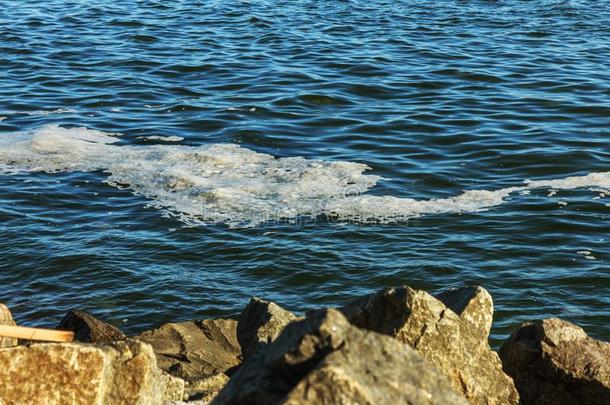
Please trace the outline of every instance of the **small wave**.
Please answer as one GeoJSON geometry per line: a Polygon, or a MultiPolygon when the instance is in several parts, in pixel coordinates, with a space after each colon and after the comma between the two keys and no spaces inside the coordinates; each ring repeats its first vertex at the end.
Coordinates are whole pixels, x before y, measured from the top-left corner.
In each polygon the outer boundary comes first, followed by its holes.
{"type": "Polygon", "coordinates": [[[541,188],[554,190],[583,188],[610,189],[610,172],[595,173],[558,179],[527,181],[521,185],[497,190],[468,190],[454,197],[425,200],[364,194],[378,183],[381,177],[364,173],[371,168],[364,164],[344,161],[328,161],[291,157],[278,158],[232,144],[216,144],[200,146],[170,145],[117,145],[118,135],[84,128],[69,129],[56,126],[46,126],[36,130],[17,133],[0,138],[0,173],[6,175],[25,172],[102,171],[108,174],[107,183],[119,187],[127,186],[136,194],[150,199],[153,207],[167,210],[189,224],[222,223],[231,226],[252,226],[270,221],[325,216],[341,221],[356,221],[360,223],[399,223],[428,214],[476,212],[503,204],[511,194],[541,188]]]}
{"type": "MultiPolygon", "coordinates": [[[[8,110],[4,110],[1,112],[8,114],[14,115],[21,114],[31,116],[46,116],[58,114],[71,114],[79,112],[75,109],[69,108],[60,108],[53,110],[44,110],[26,111],[8,110]]],[[[5,118],[7,117],[2,117],[5,118]]]]}
{"type": "Polygon", "coordinates": [[[138,34],[139,35],[135,35],[131,38],[135,41],[149,43],[155,42],[159,40],[157,37],[152,35],[138,34]]]}

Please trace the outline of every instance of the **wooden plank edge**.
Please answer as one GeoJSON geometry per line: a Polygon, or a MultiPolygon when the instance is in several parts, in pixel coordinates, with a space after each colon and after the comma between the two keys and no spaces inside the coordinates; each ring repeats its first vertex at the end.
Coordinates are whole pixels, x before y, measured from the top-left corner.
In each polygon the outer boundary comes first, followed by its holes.
{"type": "Polygon", "coordinates": [[[0,337],[5,337],[29,340],[55,342],[72,342],[74,339],[74,332],[70,331],[26,327],[6,325],[0,325],[0,337]]]}

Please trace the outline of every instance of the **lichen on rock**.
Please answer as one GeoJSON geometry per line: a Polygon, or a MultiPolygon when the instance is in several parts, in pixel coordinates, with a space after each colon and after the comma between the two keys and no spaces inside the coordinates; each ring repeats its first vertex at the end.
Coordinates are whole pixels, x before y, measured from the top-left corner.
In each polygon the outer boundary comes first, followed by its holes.
{"type": "Polygon", "coordinates": [[[60,344],[44,343],[20,346],[0,350],[0,403],[13,404],[31,404],[62,405],[68,403],[78,405],[152,405],[161,404],[168,399],[180,399],[184,393],[184,382],[166,378],[157,366],[151,346],[135,340],[127,340],[108,344],[64,343],[60,344]]]}

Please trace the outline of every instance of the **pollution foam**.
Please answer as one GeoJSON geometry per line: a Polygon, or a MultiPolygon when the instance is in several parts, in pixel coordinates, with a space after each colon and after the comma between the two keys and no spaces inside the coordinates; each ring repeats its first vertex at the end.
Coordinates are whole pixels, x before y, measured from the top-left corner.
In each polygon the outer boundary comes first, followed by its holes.
{"type": "Polygon", "coordinates": [[[424,200],[365,194],[380,181],[382,177],[364,173],[370,169],[367,165],[355,162],[308,159],[301,157],[277,157],[248,149],[235,144],[215,144],[198,146],[172,145],[127,145],[119,143],[120,138],[115,134],[84,128],[65,128],[57,126],[46,126],[32,131],[5,134],[0,137],[0,174],[6,175],[33,172],[101,171],[107,174],[106,182],[114,186],[127,187],[137,194],[150,200],[150,205],[167,211],[189,224],[222,223],[231,226],[252,226],[272,221],[293,221],[299,218],[314,218],[326,216],[338,221],[388,223],[398,223],[429,214],[478,212],[503,204],[511,194],[539,188],[558,190],[595,187],[610,190],[610,172],[592,173],[587,175],[548,180],[527,181],[521,185],[494,190],[468,190],[453,197],[424,200]]]}

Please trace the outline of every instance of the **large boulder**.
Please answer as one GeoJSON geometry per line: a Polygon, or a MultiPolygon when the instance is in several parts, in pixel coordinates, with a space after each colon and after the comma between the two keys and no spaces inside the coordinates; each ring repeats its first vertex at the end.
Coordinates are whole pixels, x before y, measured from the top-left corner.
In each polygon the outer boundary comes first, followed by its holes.
{"type": "Polygon", "coordinates": [[[493,302],[487,291],[480,287],[468,287],[447,291],[436,298],[423,291],[405,287],[383,289],[378,293],[359,299],[341,309],[349,321],[358,327],[392,336],[410,346],[441,369],[447,377],[454,389],[461,394],[473,404],[519,404],[519,397],[511,378],[504,373],[498,355],[489,347],[488,338],[493,316],[493,302]]]}
{"type": "Polygon", "coordinates": [[[410,348],[387,336],[359,329],[351,325],[340,312],[330,309],[311,314],[305,319],[290,323],[278,338],[244,363],[211,404],[363,404],[445,404],[466,405],[466,401],[452,390],[445,377],[432,365],[410,348]]]}
{"type": "Polygon", "coordinates": [[[579,327],[569,322],[555,318],[523,323],[500,348],[500,355],[507,373],[513,377],[524,405],[534,404],[539,405],[569,405],[573,404],[590,405],[610,404],[610,343],[597,340],[590,337],[579,327]]]}
{"type": "Polygon", "coordinates": [[[183,395],[184,383],[172,377],[167,377],[157,368],[155,356],[149,345],[133,340],[127,340],[110,344],[96,345],[74,343],[58,344],[45,343],[4,349],[0,349],[0,404],[29,404],[62,405],[67,403],[89,405],[150,405],[161,404],[166,400],[179,400],[183,395]]]}
{"type": "Polygon", "coordinates": [[[62,320],[57,328],[61,330],[66,330],[75,332],[75,341],[95,343],[108,342],[125,339],[125,335],[117,328],[107,323],[97,319],[84,311],[74,310],[68,313],[62,320]]]}
{"type": "Polygon", "coordinates": [[[209,320],[165,324],[156,329],[144,332],[136,337],[138,339],[151,345],[157,357],[160,368],[173,375],[189,381],[213,376],[219,373],[231,373],[232,369],[240,364],[240,357],[241,351],[236,334],[237,321],[228,319],[213,319],[209,320]]]}
{"type": "MultiPolygon", "coordinates": [[[[7,325],[14,326],[15,322],[9,309],[5,305],[0,303],[0,325],[7,325]]],[[[0,337],[0,348],[4,348],[9,347],[16,346],[18,343],[17,339],[13,338],[4,337],[0,337]]]]}
{"type": "Polygon", "coordinates": [[[275,303],[266,301],[253,297],[239,316],[237,328],[237,337],[242,350],[242,356],[244,360],[250,357],[263,347],[276,339],[283,330],[285,326],[296,318],[294,314],[282,308],[275,303]]]}

